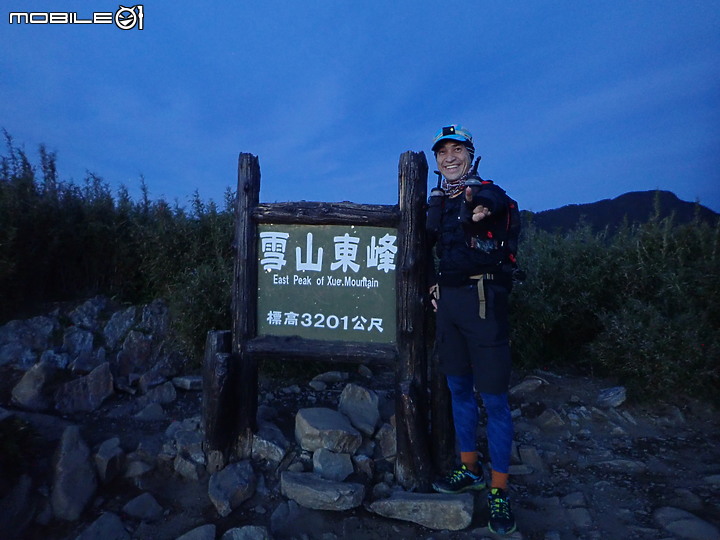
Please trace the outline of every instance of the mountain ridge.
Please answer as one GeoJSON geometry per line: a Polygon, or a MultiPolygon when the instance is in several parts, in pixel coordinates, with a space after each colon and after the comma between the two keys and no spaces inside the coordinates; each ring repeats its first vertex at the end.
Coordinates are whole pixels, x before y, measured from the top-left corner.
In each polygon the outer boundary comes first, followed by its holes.
{"type": "Polygon", "coordinates": [[[698,203],[683,201],[672,192],[663,190],[628,192],[611,199],[604,199],[591,203],[565,205],[559,208],[537,212],[528,212],[530,220],[537,228],[552,232],[564,232],[572,229],[582,222],[595,230],[601,230],[607,228],[613,230],[626,223],[630,224],[645,223],[657,215],[661,220],[672,215],[676,224],[690,223],[695,219],[712,224],[717,224],[720,214],[698,203]]]}

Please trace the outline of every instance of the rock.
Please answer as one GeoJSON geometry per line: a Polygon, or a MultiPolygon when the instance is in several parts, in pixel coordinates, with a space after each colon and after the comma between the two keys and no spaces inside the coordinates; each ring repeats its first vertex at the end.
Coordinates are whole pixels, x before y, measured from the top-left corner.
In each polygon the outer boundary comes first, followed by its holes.
{"type": "Polygon", "coordinates": [[[323,391],[327,388],[327,384],[325,382],[317,380],[311,380],[308,384],[313,390],[318,391],[323,391]]]}
{"type": "Polygon", "coordinates": [[[525,465],[531,467],[534,471],[539,473],[546,472],[546,466],[535,447],[526,445],[518,446],[518,451],[521,462],[525,465]]]}
{"type": "Polygon", "coordinates": [[[392,489],[389,484],[383,481],[378,483],[373,486],[372,493],[372,499],[375,500],[384,499],[388,497],[392,494],[392,489]]]}
{"type": "Polygon", "coordinates": [[[664,427],[674,428],[682,426],[686,424],[686,419],[683,413],[678,407],[674,406],[669,406],[666,414],[657,419],[657,425],[664,427]]]}
{"type": "Polygon", "coordinates": [[[656,510],[653,514],[655,521],[667,531],[678,538],[688,540],[707,540],[720,538],[720,530],[713,525],[686,511],[677,508],[669,507],[663,507],[656,510]]]}
{"type": "Polygon", "coordinates": [[[65,369],[69,366],[71,359],[69,354],[65,352],[61,352],[51,349],[47,349],[41,353],[39,362],[58,369],[65,369]]]}
{"type": "Polygon", "coordinates": [[[253,469],[249,461],[245,460],[227,466],[222,470],[211,475],[209,483],[208,492],[211,501],[220,515],[224,518],[254,494],[257,482],[253,469]]]}
{"type": "Polygon", "coordinates": [[[100,480],[103,484],[108,483],[118,476],[124,464],[125,456],[123,451],[120,447],[120,439],[116,437],[102,443],[94,457],[96,469],[100,480]]]}
{"type": "Polygon", "coordinates": [[[313,453],[313,470],[323,478],[329,480],[341,482],[354,472],[351,456],[346,453],[335,453],[324,448],[320,448],[313,453]]]}
{"type": "Polygon", "coordinates": [[[585,507],[587,506],[587,502],[583,493],[579,491],[568,494],[563,497],[561,501],[566,508],[572,508],[585,507]]]}
{"type": "Polygon", "coordinates": [[[715,475],[710,475],[703,477],[703,482],[713,485],[720,485],[720,474],[713,474],[715,475]]]}
{"type": "Polygon", "coordinates": [[[373,373],[371,369],[365,365],[363,364],[362,364],[358,366],[358,374],[364,378],[367,379],[372,379],[373,375],[373,373]]]}
{"type": "Polygon", "coordinates": [[[167,334],[169,327],[169,311],[167,306],[164,301],[157,299],[143,307],[140,328],[154,335],[163,335],[167,334]]]}
{"type": "Polygon", "coordinates": [[[154,465],[153,465],[141,460],[131,460],[127,465],[124,477],[131,479],[136,479],[141,477],[154,469],[154,465]]]}
{"type": "Polygon", "coordinates": [[[187,480],[198,481],[200,477],[203,467],[192,460],[187,456],[178,453],[173,460],[173,467],[174,471],[187,480]]]}
{"type": "Polygon", "coordinates": [[[639,474],[647,471],[647,466],[644,462],[624,459],[614,459],[597,462],[596,466],[615,472],[618,472],[632,474],[639,474]]]}
{"type": "Polygon", "coordinates": [[[532,467],[525,464],[511,464],[508,473],[512,476],[522,476],[534,474],[537,471],[532,467]]]}
{"type": "MultiPolygon", "coordinates": [[[[141,375],[137,381],[137,386],[141,393],[148,394],[155,387],[167,382],[167,378],[163,375],[151,369],[145,373],[141,375]]],[[[144,396],[145,402],[149,402],[151,400],[146,396],[144,396]]]]}
{"type": "Polygon", "coordinates": [[[295,436],[298,443],[303,449],[312,452],[320,448],[324,448],[340,453],[354,453],[362,442],[362,435],[352,426],[347,418],[339,412],[328,408],[303,408],[296,414],[295,431],[295,436]]]}
{"type": "Polygon", "coordinates": [[[55,409],[64,414],[70,414],[80,412],[95,411],[109,397],[114,393],[113,379],[109,363],[105,362],[94,369],[87,375],[66,383],[59,388],[55,396],[55,409]]]}
{"type": "Polygon", "coordinates": [[[174,402],[177,398],[177,392],[174,385],[168,381],[149,390],[145,395],[138,399],[138,401],[141,405],[147,403],[153,403],[168,404],[174,402]]]}
{"type": "Polygon", "coordinates": [[[38,353],[46,349],[53,331],[57,326],[57,319],[45,317],[36,317],[25,321],[18,320],[10,321],[0,328],[0,365],[10,365],[22,370],[28,369],[37,361],[38,353]]]}
{"type": "Polygon", "coordinates": [[[79,535],[74,540],[130,540],[131,536],[125,528],[123,523],[119,516],[111,512],[105,512],[98,518],[79,535]]]}
{"type": "Polygon", "coordinates": [[[143,409],[133,416],[135,419],[149,422],[165,420],[166,419],[166,415],[162,407],[159,403],[151,403],[143,408],[143,409]]]}
{"type": "Polygon", "coordinates": [[[537,417],[536,422],[543,428],[559,428],[564,426],[565,422],[562,418],[558,412],[553,409],[549,408],[545,410],[537,417]]]}
{"type": "Polygon", "coordinates": [[[277,463],[281,462],[289,450],[290,444],[285,437],[281,430],[274,424],[270,422],[265,421],[259,423],[259,428],[257,433],[253,435],[252,448],[252,457],[258,459],[262,459],[277,463]]]}
{"type": "Polygon", "coordinates": [[[146,492],[130,500],[123,508],[123,512],[132,518],[147,522],[151,522],[159,520],[162,516],[164,511],[162,507],[153,496],[152,494],[146,492]]]}
{"type": "Polygon", "coordinates": [[[667,501],[668,504],[690,512],[702,512],[704,505],[702,498],[687,488],[676,488],[673,492],[673,496],[669,497],[667,501]]]}
{"type": "Polygon", "coordinates": [[[110,318],[103,330],[103,334],[105,342],[110,349],[114,350],[120,342],[124,340],[128,332],[135,325],[136,307],[132,306],[124,310],[115,312],[110,318]]]}
{"type": "Polygon", "coordinates": [[[428,528],[436,530],[459,530],[467,528],[472,523],[473,509],[473,498],[472,494],[450,495],[417,493],[395,492],[388,498],[376,501],[369,505],[369,510],[385,517],[413,522],[428,528]]]}
{"type": "Polygon", "coordinates": [[[71,367],[75,372],[87,373],[93,369],[93,350],[94,338],[92,332],[88,330],[74,326],[65,330],[63,341],[63,350],[69,354],[71,367]]]}
{"type": "Polygon", "coordinates": [[[216,526],[213,524],[207,524],[196,528],[180,536],[175,540],[214,540],[216,533],[216,526]]]}
{"type": "Polygon", "coordinates": [[[377,451],[380,457],[384,459],[390,459],[395,457],[397,452],[397,443],[396,430],[391,424],[385,423],[378,430],[375,436],[375,439],[377,443],[377,451]]]}
{"type": "Polygon", "coordinates": [[[270,524],[271,532],[276,535],[292,536],[296,529],[295,524],[296,520],[300,518],[301,512],[297,503],[292,500],[280,502],[270,516],[270,524]]]}
{"type": "Polygon", "coordinates": [[[33,351],[19,343],[15,342],[11,342],[4,345],[0,346],[0,366],[9,365],[24,370],[29,368],[37,362],[37,355],[33,351]]]}
{"type": "Polygon", "coordinates": [[[358,385],[350,383],[343,390],[340,396],[338,410],[349,418],[352,425],[361,432],[368,436],[372,436],[380,419],[379,404],[379,400],[377,394],[358,385]]]}
{"type": "MultiPolygon", "coordinates": [[[[160,356],[150,369],[141,376],[138,382],[138,385],[142,393],[147,393],[151,387],[160,385],[177,376],[185,366],[187,358],[177,351],[162,352],[162,347],[160,347],[160,356]]],[[[199,376],[188,376],[180,377],[179,384],[194,384],[196,389],[200,390],[202,386],[202,378],[199,376]]],[[[173,381],[173,386],[178,387],[173,381]]],[[[153,340],[157,340],[156,336],[153,340]]]]}
{"type": "Polygon", "coordinates": [[[512,387],[509,391],[509,395],[517,398],[521,398],[530,394],[539,388],[544,384],[548,384],[541,379],[537,377],[528,377],[518,384],[512,387]]]}
{"type": "Polygon", "coordinates": [[[206,465],[206,457],[203,448],[203,434],[196,430],[187,430],[183,429],[178,431],[175,435],[176,446],[178,453],[182,454],[188,457],[197,464],[206,465]]]}
{"type": "Polygon", "coordinates": [[[281,490],[283,495],[293,500],[301,506],[312,509],[342,511],[357,507],[361,504],[365,494],[365,488],[360,484],[335,482],[323,479],[313,473],[299,473],[284,471],[281,476],[281,490]]]}
{"type": "Polygon", "coordinates": [[[73,310],[68,315],[73,324],[79,327],[89,330],[98,330],[98,320],[100,313],[107,307],[107,299],[101,296],[97,296],[88,300],[73,310]]]}
{"type": "Polygon", "coordinates": [[[90,450],[80,436],[79,426],[69,426],[64,430],[55,460],[54,469],[54,478],[52,487],[51,502],[55,518],[71,521],[77,520],[84,509],[95,493],[97,486],[97,481],[94,468],[90,461],[90,450]]]}
{"type": "Polygon", "coordinates": [[[28,332],[26,344],[33,350],[38,352],[47,349],[50,345],[53,334],[59,326],[57,316],[38,316],[26,320],[24,325],[28,332]]]}
{"type": "Polygon", "coordinates": [[[369,479],[373,479],[375,468],[373,459],[366,455],[356,455],[352,457],[352,461],[357,472],[364,475],[369,479]]]}
{"type": "Polygon", "coordinates": [[[221,537],[221,540],[269,540],[270,536],[266,527],[253,525],[247,525],[242,527],[230,529],[221,537]]]}
{"type": "Polygon", "coordinates": [[[202,377],[198,375],[186,375],[182,376],[174,377],[171,382],[175,387],[183,390],[192,391],[198,391],[202,390],[202,377]]]}
{"type": "Polygon", "coordinates": [[[12,391],[12,400],[14,404],[26,409],[36,411],[42,411],[51,409],[54,403],[48,387],[55,377],[58,371],[54,366],[43,362],[38,362],[27,371],[15,386],[12,391]]]}
{"type": "Polygon", "coordinates": [[[567,514],[570,520],[577,529],[589,529],[592,525],[592,518],[587,508],[571,508],[567,510],[567,514]]]}
{"type": "Polygon", "coordinates": [[[152,367],[151,364],[153,349],[153,342],[152,337],[135,330],[131,330],[128,334],[123,343],[122,348],[118,353],[112,367],[115,375],[121,377],[127,377],[132,373],[144,373],[152,367]]]}
{"type": "Polygon", "coordinates": [[[626,388],[622,386],[617,386],[601,390],[597,399],[597,406],[605,408],[614,408],[620,406],[626,399],[626,388]]]}

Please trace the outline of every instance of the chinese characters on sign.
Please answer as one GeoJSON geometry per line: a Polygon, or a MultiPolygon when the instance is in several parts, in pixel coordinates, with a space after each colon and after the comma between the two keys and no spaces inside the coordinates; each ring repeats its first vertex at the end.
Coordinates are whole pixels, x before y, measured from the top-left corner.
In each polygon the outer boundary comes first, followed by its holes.
{"type": "Polygon", "coordinates": [[[391,343],[395,341],[395,262],[397,251],[397,234],[395,229],[357,226],[261,225],[259,229],[258,248],[258,334],[263,335],[297,335],[310,339],[318,339],[391,343]]]}

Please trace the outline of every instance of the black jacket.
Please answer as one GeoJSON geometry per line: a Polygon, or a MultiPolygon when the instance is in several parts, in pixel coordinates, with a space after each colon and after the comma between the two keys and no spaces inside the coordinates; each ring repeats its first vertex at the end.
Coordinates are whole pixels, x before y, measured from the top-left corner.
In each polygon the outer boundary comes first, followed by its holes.
{"type": "Polygon", "coordinates": [[[506,255],[498,245],[498,239],[505,231],[508,209],[506,192],[491,182],[482,186],[474,199],[490,209],[491,215],[478,222],[469,221],[469,208],[463,209],[465,202],[464,193],[452,198],[446,196],[438,197],[430,197],[427,224],[427,231],[430,248],[435,247],[434,257],[428,257],[432,263],[428,273],[431,284],[459,286],[472,283],[470,276],[481,274],[499,274],[506,255]]]}

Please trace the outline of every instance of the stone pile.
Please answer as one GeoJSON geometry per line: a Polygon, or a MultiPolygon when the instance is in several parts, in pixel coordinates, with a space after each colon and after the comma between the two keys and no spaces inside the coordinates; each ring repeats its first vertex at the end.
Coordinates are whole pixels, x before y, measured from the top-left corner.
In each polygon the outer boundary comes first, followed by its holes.
{"type": "Polygon", "coordinates": [[[172,399],[169,385],[158,391],[154,388],[168,382],[182,371],[187,359],[168,345],[169,318],[167,306],[161,300],[139,307],[132,306],[116,309],[105,297],[96,297],[85,302],[65,315],[58,309],[48,315],[10,322],[0,328],[0,367],[4,366],[26,372],[12,391],[12,404],[25,410],[41,412],[53,411],[67,415],[95,411],[116,392],[145,395],[148,404],[154,400],[172,399]]]}
{"type": "MultiPolygon", "coordinates": [[[[113,310],[105,299],[91,299],[67,315],[57,313],[0,327],[0,362],[21,373],[5,409],[0,407],[0,429],[19,418],[56,443],[46,480],[24,473],[10,489],[0,483],[0,529],[15,538],[65,527],[66,534],[56,538],[180,538],[184,540],[291,538],[336,538],[368,535],[367,519],[379,520],[398,537],[439,538],[496,538],[483,524],[487,516],[483,494],[447,495],[405,492],[394,479],[395,431],[392,385],[362,365],[356,374],[338,371],[324,372],[307,382],[307,386],[263,384],[251,458],[225,463],[206,451],[198,407],[185,417],[174,416],[183,400],[199,404],[200,377],[182,374],[182,359],[167,346],[167,311],[159,301],[140,308],[113,310]],[[116,422],[137,429],[87,442],[92,422],[116,422]],[[318,529],[308,535],[307,519],[325,524],[330,513],[343,525],[333,533],[318,529]]],[[[623,387],[601,388],[593,394],[559,393],[567,381],[550,373],[536,372],[515,384],[510,392],[516,431],[511,466],[512,498],[521,531],[511,536],[566,540],[572,538],[720,538],[716,525],[700,517],[719,512],[720,474],[717,458],[697,468],[702,474],[690,475],[687,459],[670,462],[670,449],[679,448],[692,437],[684,412],[671,405],[658,415],[642,415],[624,406],[627,395],[623,387]]]]}

